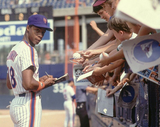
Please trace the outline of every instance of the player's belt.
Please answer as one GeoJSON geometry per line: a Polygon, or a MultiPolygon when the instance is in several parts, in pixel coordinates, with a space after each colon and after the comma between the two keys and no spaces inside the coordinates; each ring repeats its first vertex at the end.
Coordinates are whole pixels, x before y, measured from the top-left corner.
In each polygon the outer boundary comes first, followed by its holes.
{"type": "MultiPolygon", "coordinates": [[[[22,94],[17,95],[20,97],[25,97],[26,95],[26,93],[22,93],[22,94]]],[[[40,98],[42,97],[40,96],[42,95],[38,94],[40,98]]]]}
{"type": "Polygon", "coordinates": [[[19,94],[19,97],[25,97],[26,93],[21,93],[23,94],[19,94]]]}

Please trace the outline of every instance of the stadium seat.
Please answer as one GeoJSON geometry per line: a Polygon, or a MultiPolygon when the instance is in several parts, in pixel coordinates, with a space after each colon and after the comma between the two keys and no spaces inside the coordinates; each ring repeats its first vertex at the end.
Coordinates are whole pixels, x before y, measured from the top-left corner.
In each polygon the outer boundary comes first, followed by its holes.
{"type": "MultiPolygon", "coordinates": [[[[41,0],[30,3],[23,4],[17,5],[15,5],[16,0],[0,0],[0,9],[5,8],[21,7],[31,7],[40,6],[44,6],[53,5],[54,10],[55,9],[68,8],[74,8],[75,6],[75,0],[41,0]]],[[[92,6],[92,3],[95,1],[93,0],[79,0],[79,7],[83,7],[84,5],[87,6],[92,6]]]]}

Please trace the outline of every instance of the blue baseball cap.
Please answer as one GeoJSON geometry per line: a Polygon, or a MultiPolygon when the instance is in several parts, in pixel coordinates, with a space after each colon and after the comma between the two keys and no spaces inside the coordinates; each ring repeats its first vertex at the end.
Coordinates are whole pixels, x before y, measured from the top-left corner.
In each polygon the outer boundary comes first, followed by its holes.
{"type": "Polygon", "coordinates": [[[38,14],[34,15],[32,15],[28,18],[28,22],[27,25],[32,25],[37,27],[44,28],[49,31],[54,31],[50,28],[49,28],[47,24],[49,24],[47,22],[47,18],[45,16],[38,14]]]}
{"type": "Polygon", "coordinates": [[[69,84],[71,82],[74,81],[73,78],[70,78],[68,81],[69,84]]]}

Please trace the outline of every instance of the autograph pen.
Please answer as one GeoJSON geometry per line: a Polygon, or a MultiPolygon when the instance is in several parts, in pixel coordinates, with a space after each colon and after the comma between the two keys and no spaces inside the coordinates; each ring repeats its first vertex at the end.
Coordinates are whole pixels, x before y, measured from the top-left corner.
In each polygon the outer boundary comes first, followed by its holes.
{"type": "Polygon", "coordinates": [[[48,77],[49,77],[49,74],[46,72],[45,72],[48,77]]]}

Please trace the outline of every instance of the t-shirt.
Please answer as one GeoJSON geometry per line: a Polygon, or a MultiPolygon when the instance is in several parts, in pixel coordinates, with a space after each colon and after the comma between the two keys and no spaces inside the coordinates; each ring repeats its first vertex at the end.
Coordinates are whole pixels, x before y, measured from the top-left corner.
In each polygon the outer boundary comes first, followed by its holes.
{"type": "Polygon", "coordinates": [[[87,98],[86,97],[86,90],[87,86],[76,86],[76,102],[86,102],[87,98]]]}
{"type": "MultiPolygon", "coordinates": [[[[123,47],[123,42],[128,40],[125,40],[121,42],[122,43],[117,46],[117,51],[120,51],[123,47]]],[[[133,33],[132,34],[131,38],[127,39],[129,40],[133,39],[137,37],[137,34],[133,33]]]]}

